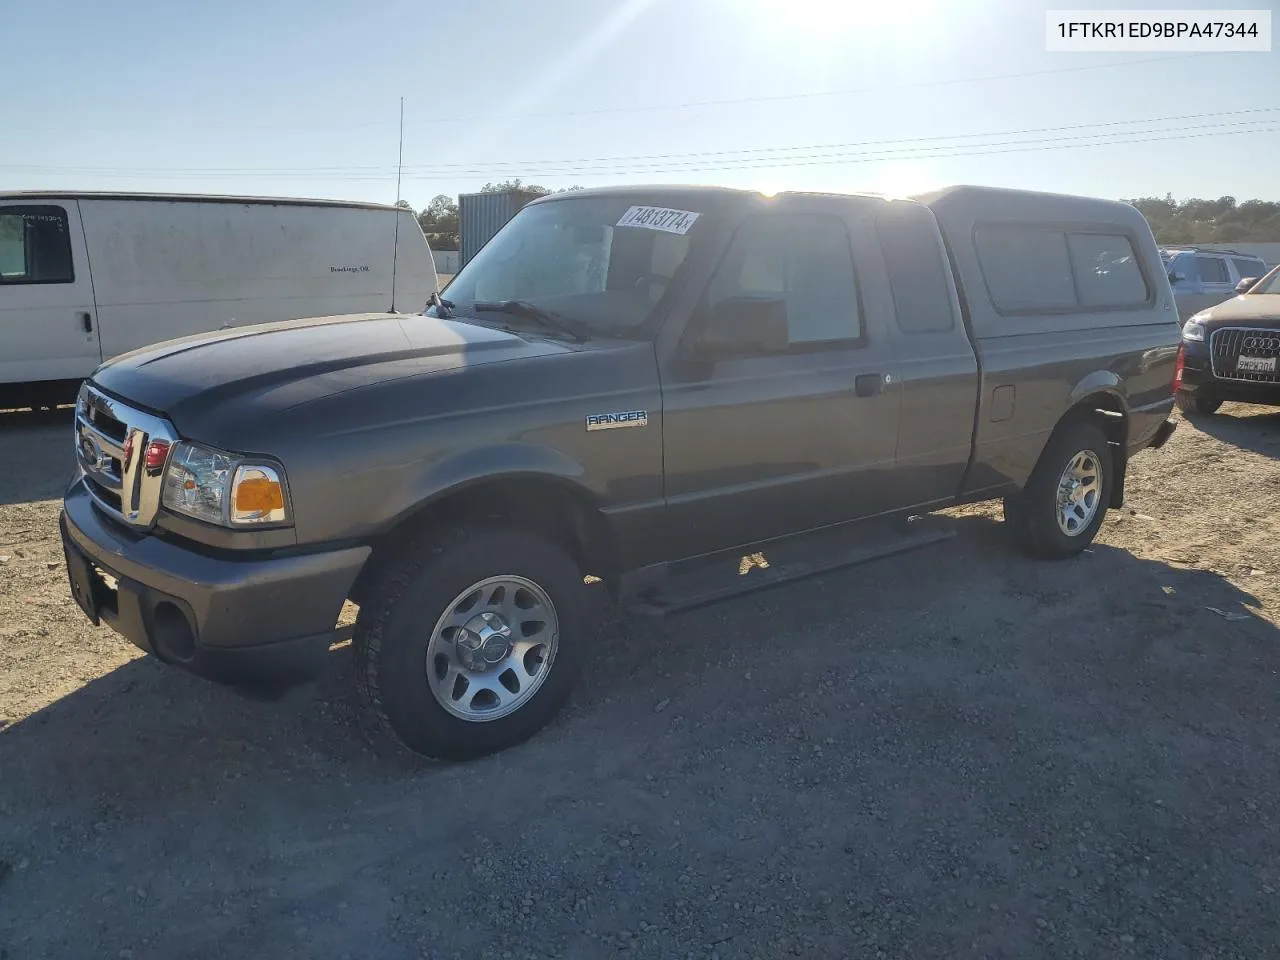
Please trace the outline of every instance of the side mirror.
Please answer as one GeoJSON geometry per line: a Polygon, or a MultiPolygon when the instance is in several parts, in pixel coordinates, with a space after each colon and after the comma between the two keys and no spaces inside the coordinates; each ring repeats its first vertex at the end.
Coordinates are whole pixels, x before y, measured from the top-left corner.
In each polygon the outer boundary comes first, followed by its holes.
{"type": "Polygon", "coordinates": [[[695,358],[708,361],[737,357],[785,352],[789,345],[789,330],[786,302],[779,298],[735,297],[717,302],[697,329],[691,349],[695,358]]]}
{"type": "Polygon", "coordinates": [[[1257,282],[1259,278],[1254,277],[1242,278],[1235,287],[1235,292],[1242,295],[1248,292],[1257,282]]]}
{"type": "Polygon", "coordinates": [[[1184,281],[1187,279],[1186,274],[1180,271],[1171,271],[1169,274],[1169,279],[1172,283],[1176,283],[1184,281]]]}

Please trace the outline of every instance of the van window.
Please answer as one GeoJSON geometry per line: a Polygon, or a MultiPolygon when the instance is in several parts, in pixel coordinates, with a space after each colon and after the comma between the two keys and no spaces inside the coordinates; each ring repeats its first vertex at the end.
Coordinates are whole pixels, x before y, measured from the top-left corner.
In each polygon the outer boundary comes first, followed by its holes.
{"type": "Polygon", "coordinates": [[[1252,278],[1259,278],[1263,276],[1268,272],[1268,268],[1264,264],[1259,261],[1240,259],[1233,258],[1233,263],[1241,279],[1252,278]]]}
{"type": "Polygon", "coordinates": [[[949,271],[944,260],[931,213],[924,207],[905,206],[888,210],[877,217],[877,232],[888,272],[898,326],[904,333],[915,334],[948,331],[955,326],[949,271]]]}
{"type": "Polygon", "coordinates": [[[1201,281],[1205,283],[1221,283],[1225,284],[1230,282],[1225,258],[1199,255],[1196,258],[1201,281]]]}
{"type": "Polygon", "coordinates": [[[791,344],[860,340],[862,332],[849,236],[843,222],[834,216],[806,214],[769,214],[749,217],[740,227],[708,287],[709,306],[734,297],[778,297],[786,302],[791,344]]]}
{"type": "Polygon", "coordinates": [[[1150,292],[1137,262],[1133,247],[1129,239],[1122,235],[1070,233],[1068,243],[1082,306],[1107,307],[1134,306],[1148,302],[1150,292]]]}
{"type": "Polygon", "coordinates": [[[993,302],[1002,311],[1011,313],[1066,309],[1076,306],[1077,301],[1066,237],[1062,231],[1022,225],[991,224],[978,227],[975,234],[975,243],[981,267],[993,302]]]}
{"type": "Polygon", "coordinates": [[[74,281],[67,215],[63,208],[55,206],[0,207],[0,284],[68,283],[74,281]]]}

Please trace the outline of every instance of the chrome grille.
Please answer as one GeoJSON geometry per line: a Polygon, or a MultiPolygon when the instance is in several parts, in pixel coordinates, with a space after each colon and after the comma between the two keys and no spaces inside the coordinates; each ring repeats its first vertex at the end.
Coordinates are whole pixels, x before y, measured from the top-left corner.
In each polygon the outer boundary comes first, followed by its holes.
{"type": "Polygon", "coordinates": [[[124,404],[86,384],[82,389],[76,405],[75,436],[77,462],[86,480],[86,488],[105,512],[133,526],[148,527],[153,523],[159,508],[165,462],[147,467],[147,445],[157,442],[169,449],[177,440],[176,432],[166,421],[124,404]]]}
{"type": "Polygon", "coordinates": [[[1225,327],[1213,331],[1211,335],[1211,363],[1214,376],[1218,378],[1248,382],[1267,383],[1280,382],[1280,329],[1225,327]],[[1271,371],[1240,370],[1239,365],[1241,356],[1276,359],[1277,370],[1271,371]]]}

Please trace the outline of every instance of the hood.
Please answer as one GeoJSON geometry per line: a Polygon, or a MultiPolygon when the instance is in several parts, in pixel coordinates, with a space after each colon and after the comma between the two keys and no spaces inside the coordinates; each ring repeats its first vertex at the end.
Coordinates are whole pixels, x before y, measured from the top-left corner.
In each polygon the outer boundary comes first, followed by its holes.
{"type": "Polygon", "coordinates": [[[1254,294],[1237,296],[1198,313],[1198,321],[1212,327],[1244,322],[1250,325],[1256,325],[1271,328],[1280,328],[1280,294],[1254,294]]]}
{"type": "Polygon", "coordinates": [[[247,417],[264,417],[305,403],[376,383],[456,370],[477,365],[562,353],[573,349],[565,344],[525,338],[476,324],[412,314],[367,314],[291,321],[243,327],[164,342],[116,357],[101,366],[92,378],[97,385],[124,400],[169,417],[181,433],[216,409],[234,404],[237,413],[247,417]]]}

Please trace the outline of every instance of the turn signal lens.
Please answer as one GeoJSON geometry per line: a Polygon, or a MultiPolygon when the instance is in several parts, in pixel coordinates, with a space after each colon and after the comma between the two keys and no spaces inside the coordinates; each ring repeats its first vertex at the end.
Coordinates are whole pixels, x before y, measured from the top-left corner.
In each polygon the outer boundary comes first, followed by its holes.
{"type": "Polygon", "coordinates": [[[282,482],[276,470],[264,465],[244,465],[237,468],[232,483],[230,506],[230,520],[235,524],[279,523],[286,519],[285,500],[282,482]]]}
{"type": "Polygon", "coordinates": [[[1185,344],[1180,344],[1177,352],[1172,387],[1172,393],[1176,395],[1182,387],[1185,363],[1185,344]]]}

